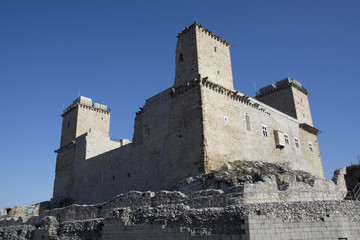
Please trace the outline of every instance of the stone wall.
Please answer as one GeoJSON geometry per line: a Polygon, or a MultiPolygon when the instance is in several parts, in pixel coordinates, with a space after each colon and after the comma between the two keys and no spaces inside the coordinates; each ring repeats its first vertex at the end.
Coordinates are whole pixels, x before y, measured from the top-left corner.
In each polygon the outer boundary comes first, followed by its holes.
{"type": "Polygon", "coordinates": [[[313,174],[320,177],[324,177],[319,148],[316,135],[307,132],[299,128],[299,122],[295,119],[270,107],[255,100],[238,93],[234,92],[212,82],[210,79],[203,81],[202,91],[204,122],[205,149],[206,155],[206,171],[217,169],[226,162],[235,160],[264,161],[278,163],[287,163],[293,169],[308,171],[313,174]],[[289,143],[282,148],[277,148],[275,140],[275,131],[278,130],[288,135],[289,143]],[[313,146],[313,152],[309,151],[308,142],[312,142],[313,146]],[[267,127],[267,138],[263,133],[263,127],[267,127]],[[299,139],[299,147],[295,147],[295,138],[299,139]],[[247,126],[246,117],[250,121],[247,126]]]}
{"type": "Polygon", "coordinates": [[[329,213],[319,221],[284,222],[280,219],[272,219],[265,216],[256,216],[256,215],[244,217],[245,224],[244,229],[245,235],[240,239],[247,240],[261,240],[266,239],[287,240],[291,239],[296,240],[308,239],[317,240],[355,240],[360,238],[360,222],[354,222],[350,221],[343,215],[336,213],[329,213]]]}
{"type": "Polygon", "coordinates": [[[331,201],[253,204],[239,204],[222,207],[210,207],[193,208],[188,205],[174,203],[184,197],[176,193],[161,193],[144,207],[146,196],[142,199],[143,194],[133,194],[133,203],[118,201],[122,198],[114,199],[101,205],[75,205],[58,209],[42,210],[38,216],[34,216],[26,220],[10,218],[0,219],[0,239],[116,239],[231,239],[246,240],[269,239],[337,239],[360,239],[360,219],[358,213],[360,209],[359,201],[331,201]],[[135,203],[141,204],[135,207],[135,203]]]}

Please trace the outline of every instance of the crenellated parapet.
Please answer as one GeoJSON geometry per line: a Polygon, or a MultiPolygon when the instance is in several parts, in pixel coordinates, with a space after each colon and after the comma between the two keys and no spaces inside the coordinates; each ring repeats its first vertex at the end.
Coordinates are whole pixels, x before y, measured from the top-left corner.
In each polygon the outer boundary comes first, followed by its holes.
{"type": "Polygon", "coordinates": [[[80,97],[73,101],[73,102],[70,106],[65,109],[64,110],[61,116],[63,117],[64,116],[75,108],[79,107],[94,111],[102,113],[109,115],[111,115],[111,109],[109,108],[105,105],[97,103],[92,103],[92,99],[86,97],[80,96],[80,97]]]}
{"type": "Polygon", "coordinates": [[[236,91],[229,89],[228,89],[220,85],[208,80],[208,77],[202,78],[199,74],[199,76],[183,85],[176,88],[172,88],[170,89],[170,93],[172,97],[175,97],[184,93],[191,89],[196,87],[200,85],[209,89],[219,94],[224,95],[233,100],[245,104],[265,113],[271,116],[271,112],[265,107],[259,103],[255,101],[248,96],[239,92],[240,91],[236,91]]]}
{"type": "Polygon", "coordinates": [[[178,40],[180,38],[191,30],[197,27],[198,28],[203,32],[208,35],[212,38],[213,38],[227,46],[231,47],[232,45],[225,40],[224,40],[220,37],[216,35],[211,31],[210,30],[205,28],[200,24],[199,24],[195,21],[191,26],[187,27],[177,35],[178,40]]]}
{"type": "Polygon", "coordinates": [[[260,88],[259,92],[256,93],[256,98],[259,97],[263,97],[261,96],[267,95],[279,90],[290,87],[293,87],[297,89],[301,92],[305,94],[307,96],[309,95],[308,91],[303,87],[301,83],[294,79],[289,78],[285,78],[285,79],[276,82],[276,85],[272,84],[266,86],[262,88],[260,88]]]}

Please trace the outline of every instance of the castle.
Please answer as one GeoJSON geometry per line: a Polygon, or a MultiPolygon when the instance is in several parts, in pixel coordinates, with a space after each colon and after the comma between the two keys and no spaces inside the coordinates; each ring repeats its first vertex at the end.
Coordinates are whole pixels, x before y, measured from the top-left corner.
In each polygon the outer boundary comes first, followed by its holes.
{"type": "Polygon", "coordinates": [[[109,136],[110,110],[104,105],[93,103],[90,98],[79,97],[62,114],[63,119],[60,148],[56,150],[57,158],[53,200],[68,200],[78,203],[95,203],[107,200],[118,194],[134,190],[142,191],[168,189],[181,179],[218,169],[226,162],[238,160],[259,161],[278,163],[287,163],[292,169],[307,171],[319,177],[324,178],[317,136],[321,132],[313,126],[308,99],[309,92],[296,80],[288,78],[260,89],[255,99],[234,90],[230,54],[230,44],[196,22],[178,34],[178,40],[176,48],[176,58],[175,81],[173,86],[150,98],[136,115],[132,143],[128,140],[112,141],[109,136]]]}

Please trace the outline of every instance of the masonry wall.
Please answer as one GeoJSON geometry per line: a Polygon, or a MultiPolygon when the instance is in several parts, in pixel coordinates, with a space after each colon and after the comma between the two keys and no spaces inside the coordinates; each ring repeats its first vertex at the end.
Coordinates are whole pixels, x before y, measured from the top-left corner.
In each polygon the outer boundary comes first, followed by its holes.
{"type": "Polygon", "coordinates": [[[75,157],[73,181],[71,187],[71,198],[77,203],[95,203],[107,200],[118,194],[134,190],[144,191],[150,189],[155,191],[169,188],[179,180],[184,178],[202,173],[203,167],[202,135],[200,93],[199,85],[178,88],[173,94],[170,88],[147,100],[145,105],[137,115],[134,127],[134,142],[121,147],[119,143],[111,141],[99,131],[94,129],[75,139],[75,157]]]}
{"type": "Polygon", "coordinates": [[[74,167],[75,149],[75,145],[71,143],[70,145],[65,146],[57,151],[57,156],[55,176],[54,186],[54,190],[53,199],[71,199],[71,193],[74,182],[74,167]]]}
{"type": "Polygon", "coordinates": [[[266,239],[287,240],[291,239],[296,240],[312,239],[313,240],[355,240],[360,238],[360,222],[356,221],[349,221],[345,216],[338,214],[331,214],[318,221],[285,222],[279,219],[268,218],[265,216],[250,216],[244,217],[245,225],[244,230],[246,235],[241,239],[246,240],[261,240],[266,239]]]}
{"type": "Polygon", "coordinates": [[[202,88],[204,123],[204,128],[206,160],[206,170],[218,169],[223,164],[229,161],[240,160],[273,162],[276,163],[288,163],[290,167],[294,169],[307,171],[320,177],[324,177],[317,139],[317,137],[300,129],[299,124],[297,120],[263,104],[253,99],[241,98],[237,101],[232,92],[211,83],[209,78],[209,82],[205,83],[202,88]],[[289,136],[289,144],[285,144],[285,148],[277,148],[275,140],[275,129],[285,133],[289,136]],[[314,151],[312,153],[308,147],[308,141],[312,142],[314,151]],[[299,148],[295,146],[294,138],[298,138],[300,143],[299,148]],[[267,127],[267,138],[263,133],[263,126],[267,127]],[[246,123],[246,118],[250,120],[246,123]]]}
{"type": "Polygon", "coordinates": [[[230,44],[226,42],[211,32],[201,27],[196,26],[196,35],[198,56],[199,72],[202,77],[208,77],[220,85],[229,89],[233,89],[233,80],[231,63],[230,54],[230,44]]]}

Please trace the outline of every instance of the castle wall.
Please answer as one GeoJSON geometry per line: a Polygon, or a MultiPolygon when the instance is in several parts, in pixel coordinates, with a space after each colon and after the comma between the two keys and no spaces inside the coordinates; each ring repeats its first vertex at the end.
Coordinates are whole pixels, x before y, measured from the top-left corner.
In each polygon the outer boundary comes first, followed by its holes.
{"type": "Polygon", "coordinates": [[[293,87],[291,89],[293,93],[295,103],[296,107],[296,113],[299,123],[306,123],[310,125],[311,126],[313,126],[312,116],[311,115],[309,101],[307,95],[304,94],[304,93],[293,87]]]}
{"type": "Polygon", "coordinates": [[[168,188],[181,179],[202,173],[203,169],[202,135],[200,97],[198,84],[191,87],[177,89],[174,93],[169,89],[147,100],[145,105],[137,115],[134,127],[134,137],[133,142],[121,147],[120,143],[111,141],[98,130],[94,129],[75,139],[75,160],[71,190],[71,198],[77,203],[94,203],[107,200],[118,194],[134,190],[144,191],[150,189],[155,191],[168,188]]]}
{"type": "Polygon", "coordinates": [[[198,56],[199,72],[203,77],[208,77],[217,83],[224,87],[229,89],[233,89],[233,80],[231,64],[230,53],[230,44],[225,42],[221,39],[209,31],[203,28],[197,26],[196,29],[197,33],[196,36],[198,56]]]}
{"type": "Polygon", "coordinates": [[[95,128],[102,132],[105,136],[109,136],[110,120],[110,113],[107,113],[99,109],[83,105],[79,105],[78,110],[76,136],[79,136],[89,131],[91,130],[89,129],[95,128]]]}
{"type": "Polygon", "coordinates": [[[292,99],[294,98],[293,93],[290,88],[280,88],[270,94],[266,94],[259,96],[256,97],[258,100],[282,112],[296,119],[297,115],[295,107],[295,103],[292,99]]]}
{"type": "Polygon", "coordinates": [[[263,104],[251,98],[236,100],[231,92],[217,85],[207,82],[202,89],[204,119],[204,128],[206,160],[206,171],[217,169],[226,162],[236,160],[263,161],[277,163],[288,163],[290,167],[294,169],[307,171],[320,177],[324,177],[317,140],[317,137],[299,128],[299,124],[297,120],[263,104]],[[287,134],[289,138],[289,144],[285,143],[283,148],[277,148],[275,139],[276,129],[287,134]],[[309,140],[313,145],[313,152],[309,151],[308,144],[309,140]],[[263,133],[263,126],[267,127],[267,138],[263,133]],[[299,149],[295,145],[295,138],[299,139],[299,149]],[[247,123],[246,117],[250,121],[247,123]]]}
{"type": "Polygon", "coordinates": [[[75,147],[72,141],[70,144],[65,146],[57,151],[57,156],[55,176],[54,186],[54,190],[53,199],[70,199],[71,195],[71,191],[74,183],[74,167],[75,147]]]}

